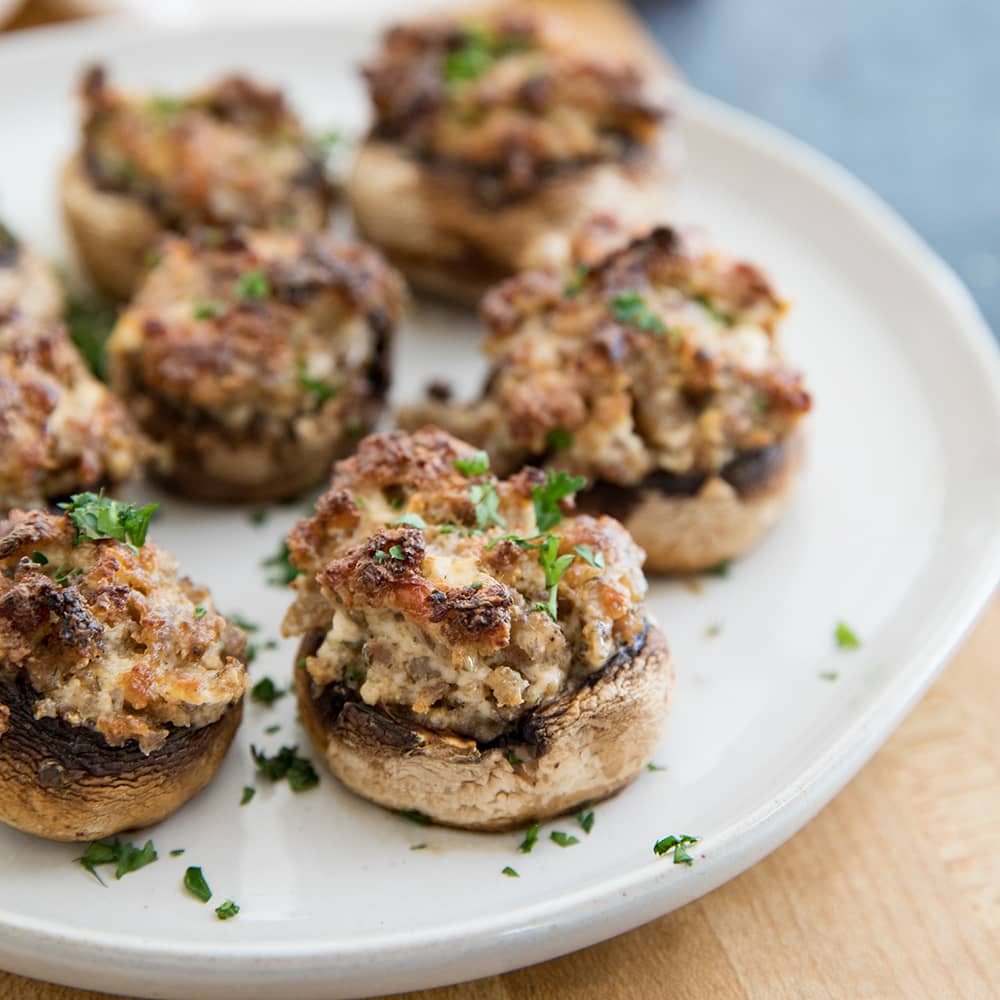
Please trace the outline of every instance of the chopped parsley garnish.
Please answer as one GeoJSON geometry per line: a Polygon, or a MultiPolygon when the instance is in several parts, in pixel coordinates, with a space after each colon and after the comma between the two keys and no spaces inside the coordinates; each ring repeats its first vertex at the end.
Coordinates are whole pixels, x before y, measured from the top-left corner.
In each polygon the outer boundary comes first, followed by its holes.
{"type": "Polygon", "coordinates": [[[379,548],[375,550],[374,555],[374,559],[377,564],[381,564],[389,557],[385,550],[379,548]]]}
{"type": "Polygon", "coordinates": [[[459,84],[476,79],[487,71],[495,59],[493,38],[487,30],[482,28],[469,28],[464,31],[460,44],[445,55],[442,70],[445,81],[452,85],[459,84]]]}
{"type": "Polygon", "coordinates": [[[270,295],[270,285],[266,275],[261,270],[252,270],[244,273],[238,279],[236,286],[236,294],[238,298],[245,300],[264,300],[270,295]]]}
{"type": "Polygon", "coordinates": [[[524,838],[516,850],[522,853],[530,853],[539,839],[540,827],[540,823],[533,823],[527,830],[524,838]]]}
{"type": "Polygon", "coordinates": [[[427,525],[423,518],[418,514],[414,513],[407,513],[392,524],[395,526],[407,526],[416,528],[422,530],[426,529],[427,525]]]}
{"type": "Polygon", "coordinates": [[[840,621],[836,625],[834,632],[834,636],[836,644],[840,649],[853,650],[860,648],[861,642],[856,633],[844,622],[840,621]]]}
{"type": "Polygon", "coordinates": [[[420,843],[414,844],[409,847],[409,851],[419,851],[427,849],[428,845],[425,841],[420,843]]]}
{"type": "Polygon", "coordinates": [[[40,565],[47,565],[49,561],[48,557],[43,553],[38,551],[33,551],[30,557],[31,562],[40,565]]]}
{"type": "Polygon", "coordinates": [[[244,786],[240,801],[240,806],[243,806],[249,803],[253,798],[256,792],[255,788],[251,786],[244,786]]]}
{"type": "Polygon", "coordinates": [[[85,572],[81,567],[69,568],[71,567],[58,566],[53,574],[53,581],[57,583],[62,583],[73,577],[81,575],[85,572]]]}
{"type": "Polygon", "coordinates": [[[575,845],[579,843],[578,838],[562,831],[552,831],[549,839],[561,847],[567,847],[575,845]]]}
{"type": "Polygon", "coordinates": [[[256,623],[246,618],[236,611],[227,616],[228,620],[244,631],[249,632],[255,632],[259,631],[260,626],[256,623]]]}
{"type": "Polygon", "coordinates": [[[266,727],[264,731],[267,735],[272,735],[278,732],[281,728],[280,724],[273,724],[266,727]]]}
{"type": "Polygon", "coordinates": [[[563,471],[554,472],[550,468],[547,473],[547,482],[542,486],[534,486],[532,493],[536,516],[537,529],[539,533],[545,533],[562,521],[562,512],[559,506],[561,501],[571,496],[586,486],[587,480],[582,476],[573,476],[563,471]]]}
{"type": "Polygon", "coordinates": [[[269,519],[270,513],[268,509],[264,508],[261,508],[250,511],[247,516],[252,525],[257,526],[263,525],[269,519]]]}
{"type": "Polygon", "coordinates": [[[286,779],[292,791],[298,792],[314,788],[319,782],[319,777],[310,761],[297,755],[298,746],[284,747],[273,757],[268,757],[264,751],[259,751],[255,745],[251,745],[251,755],[261,774],[274,783],[286,779]]]}
{"type": "Polygon", "coordinates": [[[216,303],[203,303],[196,307],[193,314],[195,320],[205,320],[214,318],[221,312],[223,307],[216,303]]]}
{"type": "Polygon", "coordinates": [[[693,863],[693,859],[686,849],[686,845],[692,845],[698,842],[699,838],[683,835],[670,835],[659,840],[653,845],[653,851],[656,856],[661,857],[673,851],[673,864],[685,864],[689,866],[693,863]]]}
{"type": "Polygon", "coordinates": [[[179,857],[185,853],[185,849],[174,849],[169,852],[171,857],[179,857]]]}
{"type": "Polygon", "coordinates": [[[649,772],[656,772],[665,771],[666,767],[657,764],[653,762],[648,762],[645,769],[649,772]]]}
{"type": "Polygon", "coordinates": [[[270,557],[262,561],[261,566],[274,570],[269,574],[266,581],[269,585],[283,587],[287,586],[302,573],[291,562],[287,541],[282,540],[276,553],[270,557]]]}
{"type": "Polygon", "coordinates": [[[269,706],[271,706],[278,700],[288,694],[287,690],[279,688],[270,677],[264,677],[255,684],[251,690],[251,697],[253,701],[269,706]]]}
{"type": "Polygon", "coordinates": [[[438,526],[438,530],[440,534],[445,534],[445,535],[453,533],[456,529],[454,524],[447,523],[442,525],[438,526]]]}
{"type": "Polygon", "coordinates": [[[521,760],[513,749],[509,749],[506,753],[505,756],[508,762],[513,766],[521,763],[521,760]]]}
{"type": "Polygon", "coordinates": [[[839,673],[832,671],[818,673],[819,678],[828,682],[833,682],[839,680],[839,673]]]}
{"type": "Polygon", "coordinates": [[[200,619],[206,616],[207,612],[207,608],[200,605],[195,607],[194,612],[194,619],[200,619]]]}
{"type": "Polygon", "coordinates": [[[115,878],[119,880],[126,875],[134,872],[158,860],[158,855],[151,840],[147,840],[141,848],[127,841],[122,841],[116,837],[113,843],[92,842],[81,857],[75,859],[103,885],[106,885],[96,870],[97,865],[115,864],[115,878]]]}
{"type": "Polygon", "coordinates": [[[731,314],[722,309],[717,305],[713,301],[707,294],[694,295],[694,300],[702,306],[711,317],[724,326],[730,327],[734,325],[734,319],[731,314]]]}
{"type": "Polygon", "coordinates": [[[563,291],[565,296],[572,298],[576,296],[583,288],[590,268],[585,265],[579,262],[576,266],[572,277],[565,282],[563,291]]]}
{"type": "Polygon", "coordinates": [[[478,451],[473,456],[466,458],[460,458],[455,460],[454,467],[466,477],[472,477],[486,474],[489,470],[490,462],[488,454],[484,451],[478,451]]]}
{"type": "Polygon", "coordinates": [[[318,402],[322,404],[336,397],[339,391],[338,387],[320,379],[315,378],[309,375],[304,362],[298,361],[296,368],[298,384],[303,390],[313,395],[318,402]]]}
{"type": "Polygon", "coordinates": [[[515,869],[510,866],[506,866],[501,870],[501,874],[502,874],[508,877],[515,878],[520,878],[519,873],[515,869]]]}
{"type": "Polygon", "coordinates": [[[576,819],[581,828],[589,835],[593,827],[595,819],[595,814],[593,810],[579,810],[576,815],[576,819]]]}
{"type": "Polygon", "coordinates": [[[579,556],[589,565],[596,569],[601,570],[605,569],[605,558],[603,552],[599,551],[595,553],[590,546],[584,545],[577,545],[573,551],[579,556]]]}
{"type": "Polygon", "coordinates": [[[569,432],[561,428],[553,428],[548,431],[546,435],[546,446],[554,450],[559,451],[566,450],[572,447],[574,440],[573,435],[569,432]]]}
{"type": "Polygon", "coordinates": [[[183,880],[184,887],[193,895],[203,903],[207,903],[212,898],[212,892],[203,874],[201,867],[192,866],[187,868],[183,880]]]}
{"type": "Polygon", "coordinates": [[[72,495],[69,502],[57,505],[66,512],[76,530],[74,545],[86,540],[112,539],[129,544],[135,552],[144,544],[152,517],[159,505],[155,503],[148,504],[140,508],[105,496],[103,488],[99,494],[88,492],[72,495]]]}
{"type": "Polygon", "coordinates": [[[708,624],[705,629],[705,634],[706,638],[714,638],[721,634],[723,626],[721,622],[708,624]]]}
{"type": "Polygon", "coordinates": [[[411,822],[424,826],[431,825],[433,821],[427,814],[415,809],[395,809],[391,811],[396,815],[411,822]]]}
{"type": "Polygon", "coordinates": [[[223,921],[237,916],[240,911],[240,906],[231,900],[227,900],[214,910],[218,918],[223,921]]]}
{"type": "Polygon", "coordinates": [[[484,531],[491,526],[505,527],[505,523],[499,514],[499,495],[493,483],[482,483],[469,486],[470,497],[475,507],[477,527],[480,531],[484,531]]]}
{"type": "Polygon", "coordinates": [[[609,301],[609,307],[612,314],[617,321],[634,326],[643,331],[665,334],[667,330],[662,320],[650,308],[642,296],[637,292],[633,290],[616,294],[609,301]]]}
{"type": "Polygon", "coordinates": [[[545,580],[545,585],[549,591],[547,603],[536,602],[534,610],[545,611],[555,622],[558,618],[557,594],[559,581],[575,558],[572,553],[558,555],[558,549],[561,540],[559,536],[549,535],[539,549],[539,561],[543,569],[545,580]]]}
{"type": "Polygon", "coordinates": [[[709,568],[704,571],[706,575],[714,576],[720,578],[726,578],[730,575],[731,561],[725,560],[709,568]]]}
{"type": "Polygon", "coordinates": [[[64,314],[64,318],[70,338],[90,369],[98,378],[103,380],[105,375],[105,345],[116,322],[117,309],[109,303],[95,298],[69,297],[64,314]]]}
{"type": "Polygon", "coordinates": [[[402,547],[397,544],[393,544],[389,550],[389,556],[393,559],[399,561],[403,561],[405,557],[402,547]]]}

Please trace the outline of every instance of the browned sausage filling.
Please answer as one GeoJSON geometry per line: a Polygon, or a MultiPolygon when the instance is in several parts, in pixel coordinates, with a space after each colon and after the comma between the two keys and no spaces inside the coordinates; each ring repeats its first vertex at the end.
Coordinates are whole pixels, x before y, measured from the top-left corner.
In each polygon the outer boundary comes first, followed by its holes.
{"type": "Polygon", "coordinates": [[[365,70],[375,113],[372,137],[392,141],[435,168],[463,171],[474,178],[477,192],[487,200],[498,201],[528,193],[541,181],[554,173],[592,164],[641,158],[659,143],[664,108],[648,95],[646,82],[637,68],[580,54],[547,22],[519,11],[477,21],[435,21],[398,25],[386,32],[381,53],[365,70]]]}
{"type": "Polygon", "coordinates": [[[300,664],[317,685],[345,688],[366,703],[425,727],[487,742],[515,728],[532,710],[581,685],[643,634],[646,583],[641,571],[642,553],[616,520],[569,514],[572,493],[580,484],[527,467],[506,481],[489,473],[485,456],[435,428],[426,428],[411,436],[398,432],[366,438],[356,456],[338,464],[329,491],[319,500],[314,517],[301,521],[288,537],[292,562],[304,573],[296,580],[297,597],[285,621],[286,634],[321,636],[317,649],[300,664]]]}

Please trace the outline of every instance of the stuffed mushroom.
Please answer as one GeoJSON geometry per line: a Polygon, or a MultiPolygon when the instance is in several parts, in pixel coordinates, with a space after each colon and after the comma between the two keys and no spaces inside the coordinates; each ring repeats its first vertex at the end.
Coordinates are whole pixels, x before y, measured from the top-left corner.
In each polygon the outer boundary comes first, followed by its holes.
{"type": "Polygon", "coordinates": [[[665,107],[639,69],[578,51],[552,21],[523,12],[504,12],[481,21],[437,20],[395,26],[386,33],[381,53],[364,69],[374,110],[374,124],[357,152],[347,189],[358,230],[387,254],[416,286],[460,301],[475,302],[486,287],[526,267],[562,265],[569,251],[569,235],[591,214],[613,210],[626,225],[662,219],[671,169],[664,132],[665,107]]]}
{"type": "Polygon", "coordinates": [[[302,637],[296,673],[301,719],[334,773],[353,791],[388,808],[415,810],[439,823],[474,829],[502,829],[549,817],[612,794],[630,782],[655,750],[666,715],[675,673],[663,634],[647,615],[641,550],[613,518],[571,514],[576,479],[525,467],[506,481],[489,473],[486,455],[430,426],[412,435],[397,432],[365,438],[354,457],[338,463],[329,490],[289,535],[290,558],[299,571],[296,600],[285,618],[285,634],[302,637]]]}
{"type": "Polygon", "coordinates": [[[577,269],[567,283],[550,273],[526,272],[489,292],[482,307],[490,372],[482,397],[467,406],[434,399],[401,415],[405,426],[432,420],[486,449],[502,472],[541,461],[588,479],[592,487],[579,498],[581,509],[608,513],[620,519],[647,553],[647,570],[684,573],[705,569],[745,553],[776,523],[790,498],[803,453],[801,420],[812,404],[801,375],[788,366],[777,343],[778,326],[786,309],[761,271],[666,228],[658,228],[577,269]]]}
{"type": "Polygon", "coordinates": [[[10,229],[0,222],[0,315],[6,315],[15,310],[25,317],[41,321],[54,321],[60,318],[63,307],[63,293],[52,267],[36,252],[21,241],[10,229]]]}
{"type": "Polygon", "coordinates": [[[293,496],[327,478],[333,460],[361,436],[380,412],[388,384],[390,341],[405,298],[402,282],[373,250],[326,235],[267,231],[222,235],[211,229],[187,238],[166,235],[158,246],[159,260],[118,322],[108,343],[108,367],[111,385],[129,407],[142,428],[161,448],[154,471],[171,487],[187,495],[217,501],[263,501],[293,496]]]}
{"type": "Polygon", "coordinates": [[[39,506],[75,491],[119,483],[132,477],[147,450],[124,406],[93,376],[60,324],[29,319],[15,313],[0,317],[0,513],[15,507],[39,506]]]}
{"type": "Polygon", "coordinates": [[[141,277],[157,234],[163,229],[185,232],[195,226],[252,226],[314,231],[326,227],[332,196],[321,153],[279,91],[240,76],[230,76],[185,97],[122,92],[109,85],[103,68],[93,67],[82,80],[83,123],[80,150],[66,163],[60,183],[64,216],[85,269],[100,288],[114,297],[127,298],[141,277]]]}
{"type": "Polygon", "coordinates": [[[63,513],[13,511],[0,525],[0,821],[31,834],[60,841],[91,840],[160,821],[197,793],[215,775],[239,723],[247,684],[243,633],[215,611],[209,591],[180,576],[169,553],[144,540],[152,507],[138,509],[95,494],[74,495],[63,513]]]}

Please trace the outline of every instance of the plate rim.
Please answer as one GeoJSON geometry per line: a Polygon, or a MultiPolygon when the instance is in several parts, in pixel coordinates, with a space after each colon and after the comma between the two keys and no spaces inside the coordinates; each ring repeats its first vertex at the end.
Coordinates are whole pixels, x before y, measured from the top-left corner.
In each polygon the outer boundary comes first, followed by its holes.
{"type": "MultiPolygon", "coordinates": [[[[0,908],[0,956],[7,968],[23,967],[33,947],[47,949],[55,971],[98,966],[109,953],[138,966],[170,960],[205,961],[196,971],[217,978],[266,962],[270,974],[306,962],[313,972],[359,973],[375,954],[392,949],[394,957],[381,972],[420,967],[408,981],[408,989],[451,981],[421,954],[428,944],[460,944],[454,976],[467,979],[550,958],[624,932],[665,911],[659,900],[669,893],[672,903],[680,907],[730,880],[779,847],[838,793],[894,731],[938,675],[984,609],[1000,580],[1000,523],[959,589],[954,589],[930,639],[800,775],[721,835],[700,845],[714,858],[711,866],[670,872],[654,862],[547,900],[503,910],[501,914],[419,930],[370,935],[345,942],[204,941],[181,946],[135,935],[70,928],[0,908]],[[524,947],[516,962],[509,961],[514,944],[524,947]],[[354,971],[337,968],[346,961],[354,963],[354,971]],[[535,934],[531,947],[522,939],[535,934]]],[[[955,338],[978,364],[985,388],[1000,407],[1000,350],[970,291],[922,237],[875,193],[833,160],[778,127],[690,87],[677,84],[679,108],[722,137],[782,162],[849,208],[873,235],[885,239],[891,253],[919,273],[953,318],[955,338]]],[[[169,25],[129,15],[99,18],[0,39],[2,56],[38,57],[88,38],[108,42],[132,36],[146,40],[222,30],[223,24],[212,20],[169,25]]],[[[306,31],[336,26],[343,31],[369,32],[372,25],[321,18],[271,19],[225,26],[229,33],[258,35],[269,30],[306,31]]]]}

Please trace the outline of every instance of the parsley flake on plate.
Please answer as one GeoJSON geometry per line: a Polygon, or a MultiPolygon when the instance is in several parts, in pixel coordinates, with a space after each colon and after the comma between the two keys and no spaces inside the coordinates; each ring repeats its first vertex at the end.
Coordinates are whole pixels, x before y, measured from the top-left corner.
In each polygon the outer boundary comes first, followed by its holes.
{"type": "Polygon", "coordinates": [[[591,833],[595,819],[595,814],[593,810],[581,810],[576,813],[576,819],[581,828],[589,835],[591,833]]]}
{"type": "Polygon", "coordinates": [[[697,844],[699,838],[681,834],[682,835],[670,835],[660,839],[653,846],[653,851],[656,856],[661,857],[673,852],[673,864],[685,864],[689,866],[693,863],[693,859],[686,849],[687,845],[697,844]]]}
{"type": "Polygon", "coordinates": [[[273,782],[278,782],[286,778],[292,791],[299,792],[314,788],[319,782],[319,777],[310,760],[297,756],[297,746],[283,746],[278,753],[271,757],[251,744],[251,755],[260,773],[273,782]]]}
{"type": "Polygon", "coordinates": [[[394,809],[392,811],[395,815],[414,823],[424,826],[431,825],[433,821],[427,814],[415,809],[394,809]]]}
{"type": "Polygon", "coordinates": [[[855,632],[843,621],[839,621],[835,626],[834,635],[835,641],[838,648],[848,650],[855,650],[861,647],[861,641],[855,632]]]}
{"type": "Polygon", "coordinates": [[[158,855],[151,840],[147,840],[141,848],[127,841],[121,841],[117,836],[112,843],[92,842],[81,857],[74,859],[103,885],[106,885],[96,870],[96,866],[115,864],[115,880],[120,880],[124,875],[132,873],[158,860],[158,855]]]}
{"type": "Polygon", "coordinates": [[[511,878],[520,878],[519,873],[515,869],[510,866],[506,866],[501,870],[501,874],[511,878]]]}
{"type": "Polygon", "coordinates": [[[561,831],[552,831],[550,834],[550,839],[559,846],[564,848],[578,844],[579,840],[574,836],[561,831]]]}
{"type": "Polygon", "coordinates": [[[184,887],[193,895],[203,903],[207,903],[211,898],[212,892],[205,878],[201,867],[193,866],[187,868],[183,880],[184,887]]]}
{"type": "Polygon", "coordinates": [[[261,565],[272,570],[266,581],[270,586],[286,587],[299,576],[302,572],[292,564],[287,541],[282,540],[275,554],[262,561],[261,565]]]}
{"type": "Polygon", "coordinates": [[[231,900],[227,900],[214,910],[220,922],[237,916],[240,911],[240,906],[231,900]]]}
{"type": "Polygon", "coordinates": [[[517,850],[522,853],[530,853],[539,839],[540,829],[540,824],[536,822],[528,828],[522,841],[518,846],[517,850]]]}
{"type": "Polygon", "coordinates": [[[240,806],[244,806],[250,802],[254,797],[257,790],[251,786],[244,786],[240,801],[240,806]]]}
{"type": "Polygon", "coordinates": [[[251,690],[251,697],[254,701],[271,707],[276,701],[283,697],[288,693],[286,689],[279,688],[270,677],[265,677],[255,683],[251,690]]]}

